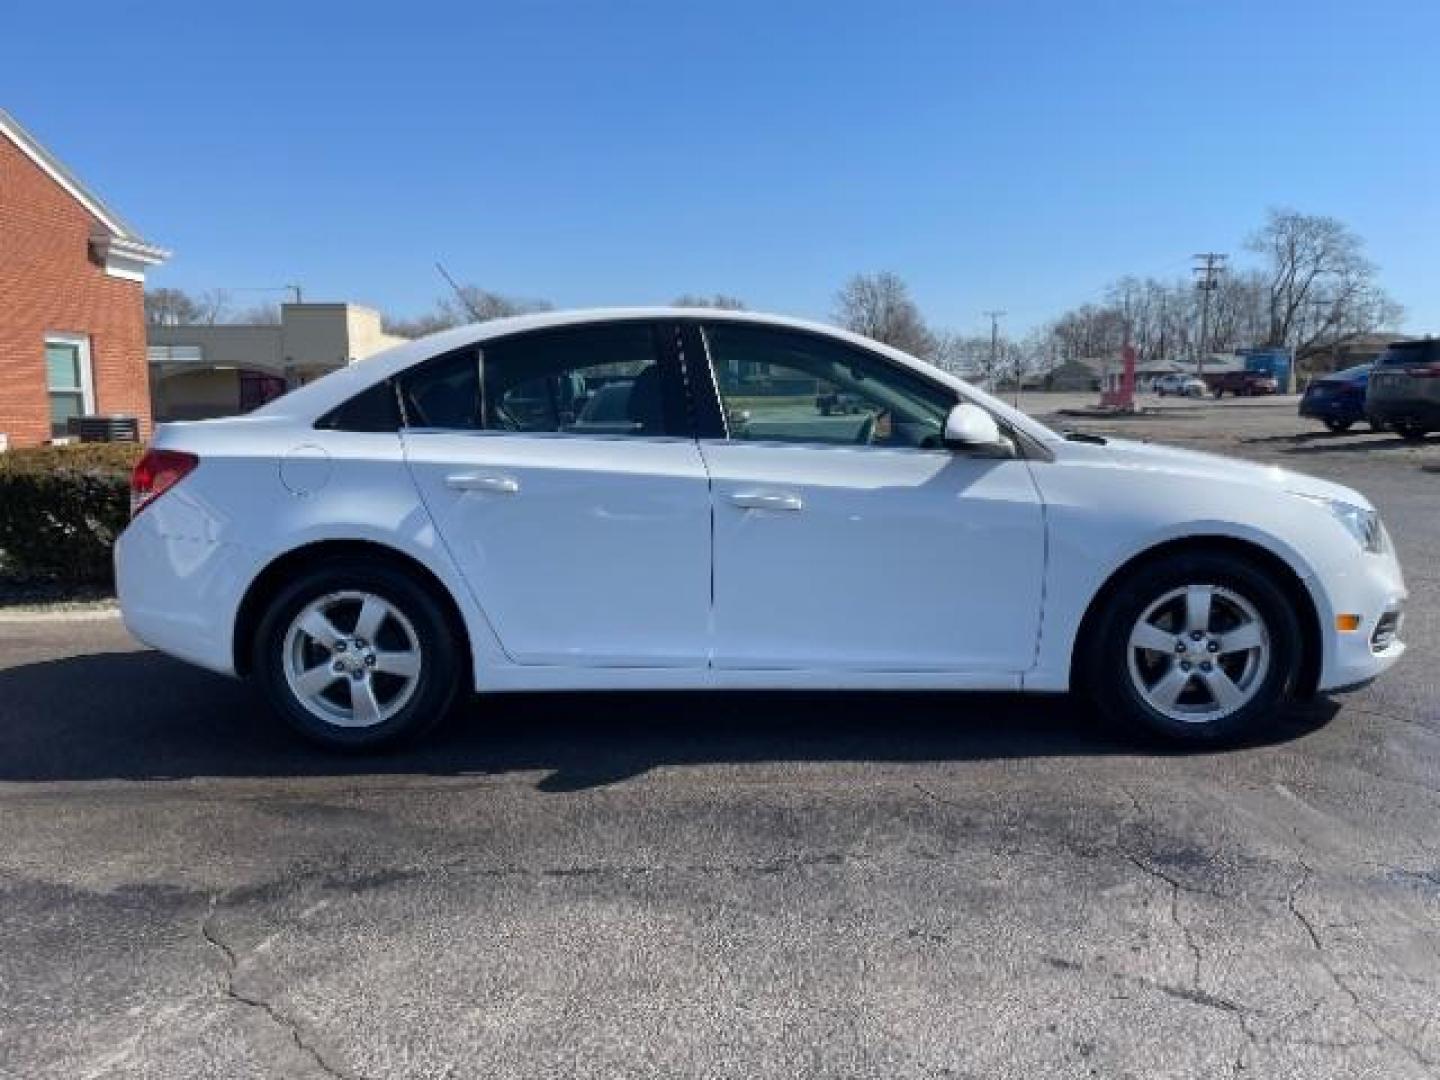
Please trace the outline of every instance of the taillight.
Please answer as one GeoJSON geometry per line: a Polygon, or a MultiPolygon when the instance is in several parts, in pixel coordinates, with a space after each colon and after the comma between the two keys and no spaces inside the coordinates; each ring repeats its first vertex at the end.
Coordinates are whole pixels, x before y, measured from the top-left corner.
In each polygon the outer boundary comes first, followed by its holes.
{"type": "Polygon", "coordinates": [[[1423,377],[1440,378],[1440,363],[1434,363],[1427,365],[1408,369],[1407,373],[1413,377],[1423,377]]]}
{"type": "Polygon", "coordinates": [[[132,518],[148,505],[194,470],[199,462],[198,456],[187,452],[152,448],[146,451],[132,471],[130,504],[132,518]]]}

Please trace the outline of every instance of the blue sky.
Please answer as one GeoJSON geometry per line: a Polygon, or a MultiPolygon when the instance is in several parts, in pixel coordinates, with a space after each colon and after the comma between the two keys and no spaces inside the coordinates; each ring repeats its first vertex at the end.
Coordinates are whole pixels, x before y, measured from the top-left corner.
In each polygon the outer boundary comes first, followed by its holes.
{"type": "Polygon", "coordinates": [[[1364,236],[1386,286],[1409,310],[1408,330],[1440,332],[1440,3],[1406,3],[849,3],[674,3],[25,4],[7,13],[0,43],[0,101],[126,217],[176,256],[151,282],[199,290],[303,283],[308,298],[361,300],[404,315],[426,308],[444,288],[432,265],[439,258],[462,280],[567,306],[668,301],[680,292],[732,292],[756,308],[824,317],[842,280],[856,270],[900,272],[933,322],[966,332],[982,329],[984,309],[1005,308],[1016,332],[1100,293],[1107,281],[1126,272],[1183,275],[1193,252],[1218,249],[1243,259],[1242,242],[1272,204],[1340,217],[1364,236]]]}

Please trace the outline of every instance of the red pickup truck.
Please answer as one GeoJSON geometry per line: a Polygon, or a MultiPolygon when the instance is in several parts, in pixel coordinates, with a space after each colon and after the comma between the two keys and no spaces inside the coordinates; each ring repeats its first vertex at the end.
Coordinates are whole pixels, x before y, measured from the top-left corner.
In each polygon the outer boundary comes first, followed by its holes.
{"type": "Polygon", "coordinates": [[[1264,372],[1243,370],[1204,375],[1207,388],[1218,399],[1228,392],[1237,396],[1250,396],[1276,394],[1278,390],[1278,382],[1273,376],[1264,372]]]}

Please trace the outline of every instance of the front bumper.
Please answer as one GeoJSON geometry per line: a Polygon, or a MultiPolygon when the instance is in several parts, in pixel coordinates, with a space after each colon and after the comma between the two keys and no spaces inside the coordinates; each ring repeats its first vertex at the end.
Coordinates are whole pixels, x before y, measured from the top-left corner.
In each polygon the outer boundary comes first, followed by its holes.
{"type": "Polygon", "coordinates": [[[1356,422],[1365,420],[1364,407],[1359,403],[1338,398],[1302,399],[1298,410],[1301,417],[1320,420],[1329,419],[1356,422]]]}
{"type": "Polygon", "coordinates": [[[1399,565],[1391,549],[1381,554],[1358,554],[1351,565],[1337,573],[1327,574],[1316,600],[1322,621],[1323,655],[1318,690],[1335,691],[1372,680],[1390,668],[1407,651],[1403,639],[1403,607],[1408,596],[1399,565]],[[1350,615],[1359,616],[1358,626],[1352,630],[1340,630],[1338,620],[1350,615]]]}

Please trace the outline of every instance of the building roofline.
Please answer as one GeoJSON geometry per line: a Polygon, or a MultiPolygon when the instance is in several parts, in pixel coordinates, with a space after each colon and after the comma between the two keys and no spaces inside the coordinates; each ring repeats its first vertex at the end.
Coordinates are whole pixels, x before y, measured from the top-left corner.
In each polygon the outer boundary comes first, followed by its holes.
{"type": "Polygon", "coordinates": [[[0,131],[42,170],[89,212],[115,239],[126,242],[125,247],[145,250],[148,262],[160,262],[171,253],[147,241],[132,227],[82,182],[9,113],[0,107],[0,131]]]}

